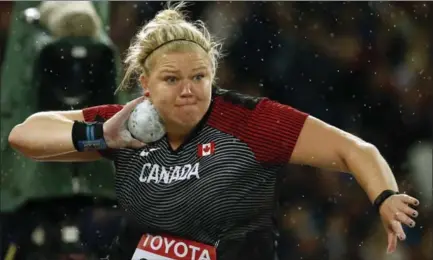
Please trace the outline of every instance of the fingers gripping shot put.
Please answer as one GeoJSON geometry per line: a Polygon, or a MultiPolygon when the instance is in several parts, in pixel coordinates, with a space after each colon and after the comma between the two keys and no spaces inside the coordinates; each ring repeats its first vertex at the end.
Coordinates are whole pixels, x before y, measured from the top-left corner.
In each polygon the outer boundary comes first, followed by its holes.
{"type": "Polygon", "coordinates": [[[400,193],[390,168],[375,146],[292,107],[275,102],[266,98],[246,96],[235,92],[213,87],[221,46],[214,41],[202,22],[189,22],[182,13],[182,3],[160,12],[140,29],[129,49],[125,60],[126,72],[119,90],[128,89],[135,74],[143,90],[143,96],[123,105],[105,105],[90,107],[77,111],[36,112],[10,132],[9,144],[31,159],[42,161],[92,161],[104,158],[113,161],[116,170],[115,190],[120,207],[124,210],[127,223],[113,243],[110,259],[173,259],[252,260],[275,259],[276,236],[273,218],[278,171],[288,163],[307,165],[351,173],[363,188],[380,215],[389,238],[388,251],[395,251],[397,239],[405,239],[402,224],[413,227],[417,211],[411,206],[420,204],[415,198],[400,193]]]}

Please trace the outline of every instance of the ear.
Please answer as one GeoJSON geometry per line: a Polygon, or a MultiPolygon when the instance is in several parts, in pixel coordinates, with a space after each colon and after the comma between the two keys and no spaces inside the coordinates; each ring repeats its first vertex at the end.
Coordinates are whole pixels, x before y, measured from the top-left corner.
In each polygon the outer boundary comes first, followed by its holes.
{"type": "Polygon", "coordinates": [[[149,94],[148,81],[148,77],[147,77],[143,74],[141,74],[139,79],[140,81],[141,86],[143,90],[143,94],[146,96],[150,95],[149,94]]]}

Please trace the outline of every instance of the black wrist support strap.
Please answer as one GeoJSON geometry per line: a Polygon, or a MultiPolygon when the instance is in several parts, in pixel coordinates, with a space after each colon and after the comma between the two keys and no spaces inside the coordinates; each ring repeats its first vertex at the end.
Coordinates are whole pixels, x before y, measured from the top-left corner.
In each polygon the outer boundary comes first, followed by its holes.
{"type": "Polygon", "coordinates": [[[376,199],[374,200],[373,205],[376,211],[379,212],[380,207],[384,201],[388,198],[393,195],[399,194],[400,193],[392,190],[384,190],[384,191],[380,193],[376,199]]]}
{"type": "Polygon", "coordinates": [[[100,150],[107,149],[107,145],[104,138],[103,129],[103,123],[99,122],[85,123],[87,122],[74,121],[72,132],[72,141],[76,150],[80,152],[89,151],[95,151],[100,150]]]}

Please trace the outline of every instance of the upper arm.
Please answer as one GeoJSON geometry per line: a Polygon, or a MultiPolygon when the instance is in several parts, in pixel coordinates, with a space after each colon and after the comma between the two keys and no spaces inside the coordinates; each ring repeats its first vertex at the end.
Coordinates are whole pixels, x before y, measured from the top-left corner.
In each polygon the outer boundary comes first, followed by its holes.
{"type": "Polygon", "coordinates": [[[262,99],[257,105],[251,114],[247,122],[247,130],[244,137],[254,153],[257,160],[263,163],[269,163],[286,164],[288,160],[292,155],[300,133],[308,114],[304,113],[289,106],[278,103],[267,99],[262,99]]]}
{"type": "Polygon", "coordinates": [[[218,101],[214,106],[225,113],[215,113],[209,122],[214,126],[239,138],[247,144],[253,153],[257,161],[261,163],[280,164],[280,165],[290,163],[347,171],[347,167],[344,161],[345,154],[350,153],[364,141],[352,135],[294,108],[265,98],[257,101],[253,99],[247,106],[245,102],[236,102],[236,106],[229,102],[218,101]]]}
{"type": "Polygon", "coordinates": [[[72,110],[70,111],[63,111],[55,112],[59,115],[63,117],[72,121],[84,121],[84,118],[82,110],[72,110]]]}
{"type": "Polygon", "coordinates": [[[283,165],[287,163],[292,154],[305,121],[309,115],[293,108],[265,98],[255,98],[247,96],[228,93],[215,101],[213,109],[221,112],[213,113],[209,119],[208,124],[222,131],[230,134],[238,138],[246,144],[254,155],[257,162],[267,164],[274,164],[283,165]]]}
{"type": "Polygon", "coordinates": [[[347,172],[348,170],[344,159],[344,153],[350,153],[352,147],[362,140],[348,133],[311,116],[306,121],[300,134],[292,155],[289,159],[289,163],[307,165],[315,167],[347,172]]]}
{"type": "Polygon", "coordinates": [[[288,106],[266,99],[259,103],[248,122],[248,136],[252,139],[249,143],[259,161],[264,162],[297,164],[342,171],[348,171],[346,164],[344,160],[346,154],[351,152],[362,140],[348,133],[305,113],[288,106]]]}

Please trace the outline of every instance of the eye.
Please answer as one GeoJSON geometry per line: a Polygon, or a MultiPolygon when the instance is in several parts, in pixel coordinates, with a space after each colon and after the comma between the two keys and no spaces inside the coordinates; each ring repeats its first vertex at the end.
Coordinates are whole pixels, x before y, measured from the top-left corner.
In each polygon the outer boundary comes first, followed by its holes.
{"type": "Polygon", "coordinates": [[[167,76],[164,78],[164,82],[165,81],[170,84],[175,84],[177,82],[177,78],[174,76],[167,76]]]}
{"type": "Polygon", "coordinates": [[[203,74],[198,74],[194,76],[193,80],[195,81],[199,81],[205,77],[205,75],[203,74]]]}

